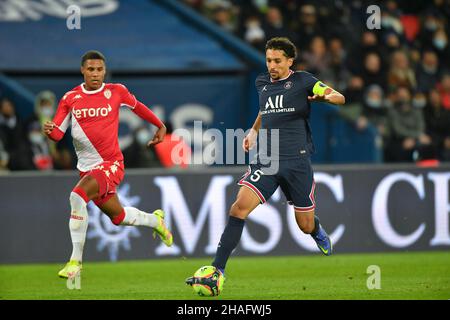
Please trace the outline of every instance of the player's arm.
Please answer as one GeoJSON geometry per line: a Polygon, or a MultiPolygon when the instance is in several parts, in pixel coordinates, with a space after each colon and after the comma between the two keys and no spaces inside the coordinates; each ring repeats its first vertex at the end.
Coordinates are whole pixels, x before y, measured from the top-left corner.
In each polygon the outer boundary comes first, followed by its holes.
{"type": "Polygon", "coordinates": [[[256,142],[256,140],[259,130],[261,126],[261,115],[259,112],[258,115],[250,131],[246,137],[244,138],[242,146],[245,152],[247,152],[253,148],[256,142]]]}
{"type": "Polygon", "coordinates": [[[326,85],[320,81],[317,81],[314,85],[312,89],[312,96],[308,96],[308,100],[312,102],[325,102],[337,105],[341,105],[345,104],[345,98],[342,94],[330,87],[326,85]]]}
{"type": "Polygon", "coordinates": [[[122,91],[122,103],[130,107],[132,111],[142,119],[158,127],[158,129],[155,134],[153,138],[147,144],[148,147],[155,145],[163,141],[164,137],[166,133],[166,128],[162,121],[146,106],[142,103],[136,99],[134,95],[130,93],[126,87],[121,85],[122,91]]]}
{"type": "Polygon", "coordinates": [[[146,106],[138,100],[136,106],[132,110],[134,113],[144,120],[158,127],[158,129],[155,134],[153,138],[147,144],[148,147],[155,145],[163,141],[167,130],[166,127],[160,119],[146,106]]]}
{"type": "Polygon", "coordinates": [[[59,104],[55,115],[52,121],[46,121],[44,124],[43,131],[47,137],[55,141],[58,141],[62,139],[69,125],[71,115],[70,111],[70,107],[67,103],[67,93],[61,100],[59,104]]]}

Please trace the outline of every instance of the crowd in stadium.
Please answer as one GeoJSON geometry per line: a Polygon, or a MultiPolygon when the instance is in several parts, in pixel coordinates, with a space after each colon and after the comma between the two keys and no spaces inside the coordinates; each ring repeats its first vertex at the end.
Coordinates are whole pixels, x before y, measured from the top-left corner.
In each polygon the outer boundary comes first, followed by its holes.
{"type": "Polygon", "coordinates": [[[308,71],[346,96],[346,106],[342,109],[342,115],[354,123],[359,130],[363,130],[370,124],[377,128],[383,145],[386,162],[408,162],[429,159],[450,161],[450,57],[449,30],[450,6],[447,0],[421,1],[366,1],[362,0],[336,1],[255,0],[251,1],[233,0],[185,0],[186,3],[227,31],[236,35],[260,51],[264,51],[265,42],[272,37],[289,37],[296,45],[299,51],[295,69],[308,71]],[[366,22],[370,15],[365,10],[370,5],[379,5],[381,20],[379,29],[368,29],[366,22]]]}
{"type": "MultiPolygon", "coordinates": [[[[384,162],[408,162],[432,159],[438,161],[450,161],[450,53],[449,34],[450,8],[447,0],[421,1],[336,1],[318,0],[313,2],[289,0],[182,0],[225,30],[236,35],[258,50],[263,51],[266,41],[273,37],[281,36],[290,38],[298,48],[298,56],[295,66],[296,70],[307,70],[346,96],[346,104],[341,110],[341,115],[353,123],[358,130],[364,130],[370,125],[377,128],[384,151],[384,162]],[[369,16],[364,9],[373,4],[378,4],[381,10],[380,29],[369,30],[365,22],[369,16]]],[[[73,151],[67,141],[56,144],[45,139],[40,130],[41,125],[56,108],[56,96],[47,90],[36,97],[35,115],[28,119],[21,119],[16,115],[14,103],[5,97],[0,102],[0,169],[20,170],[73,169],[75,163],[73,151]]],[[[163,166],[156,154],[140,153],[142,146],[137,133],[132,150],[124,150],[125,158],[129,161],[128,167],[151,166],[163,166]],[[141,158],[137,154],[146,154],[145,163],[141,158]]]]}

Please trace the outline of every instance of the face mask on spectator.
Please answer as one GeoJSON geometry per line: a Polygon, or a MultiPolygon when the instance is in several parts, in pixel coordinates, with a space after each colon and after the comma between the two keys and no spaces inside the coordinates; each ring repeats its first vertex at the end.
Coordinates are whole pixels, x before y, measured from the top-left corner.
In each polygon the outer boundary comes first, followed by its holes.
{"type": "Polygon", "coordinates": [[[422,67],[423,65],[423,70],[428,73],[431,74],[432,74],[436,73],[437,69],[437,67],[435,66],[430,66],[423,64],[422,67]]]}
{"type": "Polygon", "coordinates": [[[381,99],[379,99],[367,98],[366,101],[367,106],[369,106],[371,108],[377,109],[381,107],[382,106],[382,102],[381,99]]]}
{"type": "Polygon", "coordinates": [[[247,30],[245,34],[245,39],[246,41],[251,43],[255,41],[261,41],[265,39],[265,34],[258,21],[251,21],[247,23],[247,30]]]}
{"type": "Polygon", "coordinates": [[[150,135],[148,131],[144,129],[138,132],[136,136],[137,142],[141,145],[146,145],[147,143],[150,139],[150,135]]]}
{"type": "Polygon", "coordinates": [[[440,50],[444,49],[447,45],[447,40],[446,40],[442,38],[437,38],[433,39],[433,42],[434,46],[440,50]]]}
{"type": "Polygon", "coordinates": [[[388,16],[384,16],[383,18],[382,16],[381,23],[382,27],[387,29],[393,26],[394,22],[392,17],[388,16]]]}
{"type": "Polygon", "coordinates": [[[42,134],[39,132],[31,132],[29,135],[29,140],[30,140],[32,144],[42,144],[40,143],[44,142],[44,138],[42,134]]]}
{"type": "Polygon", "coordinates": [[[53,109],[51,107],[43,106],[45,107],[41,107],[41,111],[40,111],[42,116],[48,118],[52,117],[53,113],[53,109]]]}
{"type": "Polygon", "coordinates": [[[421,108],[425,107],[427,100],[424,98],[417,98],[412,100],[412,105],[416,108],[421,108]]]}
{"type": "Polygon", "coordinates": [[[397,101],[396,106],[398,108],[404,111],[409,110],[411,105],[410,106],[410,101],[406,100],[402,100],[404,99],[397,101]]]}

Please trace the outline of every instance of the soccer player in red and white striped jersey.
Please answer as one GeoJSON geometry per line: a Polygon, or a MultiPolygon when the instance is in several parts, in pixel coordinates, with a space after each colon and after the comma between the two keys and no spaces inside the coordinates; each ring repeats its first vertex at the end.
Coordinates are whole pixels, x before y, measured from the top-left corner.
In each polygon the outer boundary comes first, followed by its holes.
{"type": "Polygon", "coordinates": [[[87,203],[92,200],[111,220],[116,225],[148,226],[154,228],[154,234],[157,234],[166,245],[171,246],[173,242],[172,234],[166,227],[164,223],[164,214],[163,210],[157,210],[152,213],[147,213],[132,207],[122,207],[116,192],[116,188],[122,180],[124,175],[124,169],[123,156],[118,143],[119,110],[122,106],[131,109],[137,116],[158,127],[153,139],[148,142],[148,146],[155,145],[163,141],[167,129],[159,118],[121,84],[104,83],[106,68],[104,55],[97,51],[90,51],[83,55],[81,63],[81,72],[84,77],[84,82],[65,94],[61,100],[53,120],[44,124],[44,132],[52,140],[59,141],[70,125],[74,145],[78,160],[77,167],[80,173],[80,180],[70,194],[71,215],[69,225],[73,247],[72,254],[70,260],[58,274],[61,278],[67,278],[81,271],[82,256],[88,223],[87,203]]]}

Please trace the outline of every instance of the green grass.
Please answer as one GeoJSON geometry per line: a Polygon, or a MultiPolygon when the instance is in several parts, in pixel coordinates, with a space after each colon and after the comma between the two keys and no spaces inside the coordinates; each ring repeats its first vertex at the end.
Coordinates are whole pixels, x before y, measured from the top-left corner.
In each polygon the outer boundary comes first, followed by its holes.
{"type": "Polygon", "coordinates": [[[0,265],[0,299],[162,299],[166,300],[177,299],[255,299],[294,299],[298,300],[315,299],[450,299],[450,252],[387,253],[379,254],[340,254],[328,257],[318,255],[289,257],[267,257],[245,258],[233,257],[229,262],[224,290],[218,298],[202,298],[194,294],[191,288],[184,284],[185,278],[191,275],[199,266],[210,264],[210,259],[167,259],[111,263],[97,263],[85,262],[82,275],[81,290],[67,290],[64,280],[57,278],[57,271],[63,266],[56,264],[22,265],[0,265]],[[368,265],[378,265],[381,270],[381,289],[369,290],[365,284],[369,275],[366,272],[368,265]]]}

